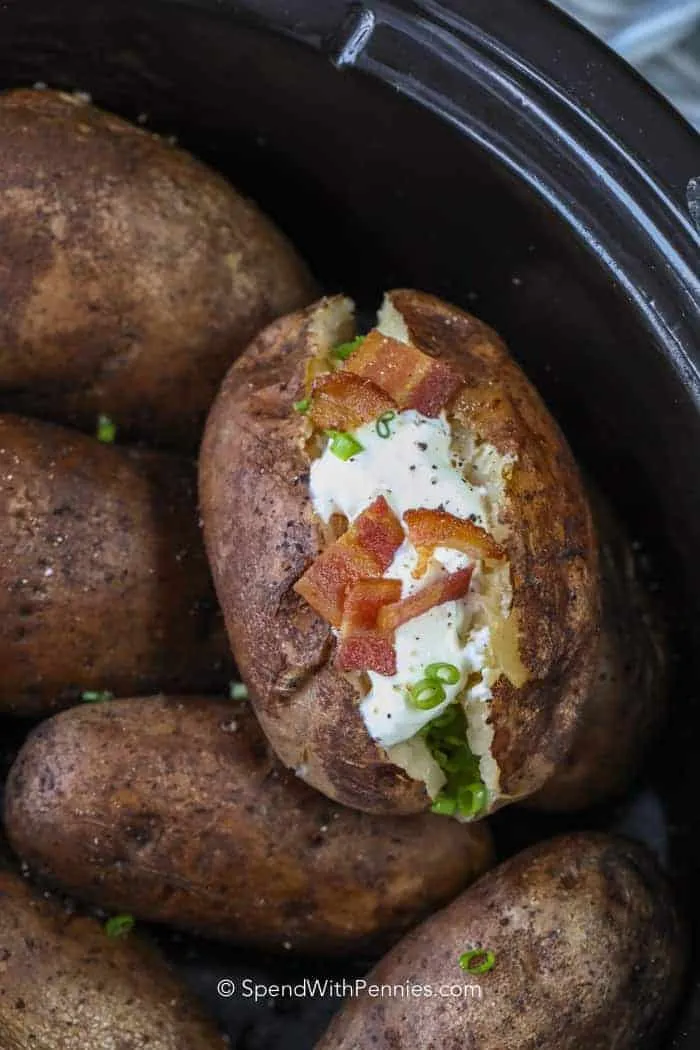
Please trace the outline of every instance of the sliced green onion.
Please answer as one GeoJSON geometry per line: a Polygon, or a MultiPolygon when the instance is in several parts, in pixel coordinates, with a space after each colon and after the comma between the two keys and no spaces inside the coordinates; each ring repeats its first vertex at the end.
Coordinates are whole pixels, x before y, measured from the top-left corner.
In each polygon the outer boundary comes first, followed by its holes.
{"type": "Polygon", "coordinates": [[[115,441],[117,430],[116,424],[112,421],[110,417],[104,414],[99,414],[97,423],[96,436],[98,440],[103,443],[112,443],[115,441]]]}
{"type": "Polygon", "coordinates": [[[423,679],[408,689],[408,699],[409,705],[419,710],[429,710],[437,706],[445,700],[445,692],[443,686],[438,682],[434,680],[423,679]]]}
{"type": "Polygon", "coordinates": [[[295,411],[301,414],[306,414],[311,406],[311,399],[308,397],[306,397],[292,404],[295,411]]]}
{"type": "Polygon", "coordinates": [[[457,806],[456,799],[447,795],[440,793],[434,801],[431,807],[432,812],[440,815],[451,816],[455,813],[457,806]]]}
{"type": "Polygon", "coordinates": [[[88,703],[97,703],[109,701],[113,699],[113,693],[105,690],[103,691],[83,691],[80,697],[81,701],[88,703]]]}
{"type": "Polygon", "coordinates": [[[460,671],[455,665],[448,663],[438,663],[429,664],[424,673],[426,678],[430,679],[434,679],[444,684],[451,685],[458,683],[460,676],[460,671]]]}
{"type": "Polygon", "coordinates": [[[248,687],[242,682],[231,682],[229,685],[229,695],[230,699],[239,700],[243,700],[248,698],[248,687]]]}
{"type": "Polygon", "coordinates": [[[462,744],[460,748],[454,751],[450,755],[445,757],[444,761],[438,763],[443,771],[456,773],[463,772],[478,776],[478,764],[467,745],[462,744]]]}
{"type": "Polygon", "coordinates": [[[346,461],[359,452],[363,451],[364,447],[352,434],[340,431],[329,431],[328,433],[331,439],[330,446],[331,452],[341,460],[346,461]]]}
{"type": "Polygon", "coordinates": [[[485,786],[479,782],[475,782],[459,788],[457,792],[457,807],[460,815],[466,817],[472,817],[479,813],[484,807],[487,801],[487,794],[485,786]]]}
{"type": "Polygon", "coordinates": [[[396,412],[392,411],[389,411],[382,414],[378,419],[376,425],[376,431],[379,437],[386,439],[391,436],[391,430],[390,423],[396,416],[396,412]]]}
{"type": "MultiPolygon", "coordinates": [[[[443,729],[452,726],[458,718],[459,710],[457,704],[452,704],[442,713],[434,719],[425,727],[427,730],[434,729],[443,729]]],[[[450,740],[446,735],[443,739],[450,740]]]]}
{"type": "Polygon", "coordinates": [[[104,928],[107,936],[116,938],[125,936],[132,930],[135,924],[135,918],[128,914],[121,914],[112,917],[106,922],[104,928]]]}
{"type": "Polygon", "coordinates": [[[493,951],[481,948],[476,948],[462,954],[459,958],[459,965],[462,970],[470,974],[479,975],[488,972],[494,966],[495,960],[495,955],[493,951]]]}
{"type": "Polygon", "coordinates": [[[330,353],[334,359],[344,361],[361,345],[365,338],[364,336],[358,336],[350,341],[339,344],[332,349],[330,353]]]}

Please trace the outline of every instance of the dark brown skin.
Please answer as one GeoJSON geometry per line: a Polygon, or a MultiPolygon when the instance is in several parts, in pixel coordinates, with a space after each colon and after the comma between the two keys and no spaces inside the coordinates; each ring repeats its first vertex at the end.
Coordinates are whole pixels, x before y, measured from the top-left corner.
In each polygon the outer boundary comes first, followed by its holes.
{"type": "Polygon", "coordinates": [[[194,450],[205,416],[226,369],[258,330],[278,316],[309,303],[315,288],[301,259],[272,223],[223,179],[186,153],[144,130],[70,96],[51,91],[16,90],[0,95],[0,244],[0,399],[6,409],[77,425],[91,431],[99,411],[116,419],[121,433],[194,450]]]}
{"type": "Polygon", "coordinates": [[[11,416],[0,417],[0,711],[24,715],[44,715],[76,701],[83,690],[111,690],[116,696],[171,687],[183,692],[224,688],[230,676],[228,647],[213,591],[197,522],[195,479],[191,463],[168,455],[117,448],[64,428],[11,416]]]}
{"type": "Polygon", "coordinates": [[[603,614],[596,673],[587,699],[581,723],[565,761],[543,788],[526,802],[527,806],[552,811],[571,811],[599,803],[626,790],[636,774],[664,719],[668,700],[668,672],[664,633],[659,613],[645,585],[637,558],[620,523],[598,493],[591,493],[600,543],[603,592],[603,614]]]}
{"type": "Polygon", "coordinates": [[[67,914],[59,904],[33,892],[23,879],[5,870],[0,873],[0,1044],[4,1050],[177,1050],[224,1050],[224,1040],[200,1011],[158,952],[132,931],[122,938],[109,937],[97,920],[67,914]]]}
{"type": "MultiPolygon", "coordinates": [[[[207,550],[234,654],[266,733],[283,762],[332,799],[372,813],[410,813],[428,808],[429,800],[423,785],[409,777],[369,738],[358,709],[358,688],[333,667],[334,640],[329,627],[292,588],[325,544],[308,495],[309,461],[300,441],[304,420],[291,406],[306,393],[306,365],[319,352],[313,328],[319,306],[281,320],[262,333],[231,369],[210,414],[200,457],[200,498],[207,550]]],[[[558,427],[496,333],[475,318],[420,292],[398,291],[390,295],[408,327],[412,341],[423,351],[449,361],[465,378],[465,386],[447,411],[452,424],[469,428],[504,455],[517,455],[500,520],[509,533],[503,543],[510,562],[520,658],[527,680],[518,687],[502,674],[493,689],[494,754],[501,769],[501,803],[531,794],[544,783],[567,752],[594,669],[599,610],[597,546],[588,505],[576,465],[558,427]]]]}
{"type": "Polygon", "coordinates": [[[578,834],[543,842],[501,865],[402,940],[367,977],[368,985],[421,985],[433,988],[433,997],[363,996],[347,1002],[315,1050],[498,1050],[644,1050],[662,1026],[680,991],[686,954],[685,939],[669,890],[650,853],[635,843],[605,835],[578,834]],[[471,947],[485,947],[495,954],[493,969],[480,976],[463,973],[457,961],[471,947]],[[472,986],[460,997],[438,995],[441,985],[472,986]]]}
{"type": "Polygon", "coordinates": [[[374,818],[334,805],[279,765],[248,706],[207,698],[156,698],[81,706],[47,721],[33,732],[16,761],[7,784],[5,818],[12,847],[37,872],[64,889],[104,907],[221,938],[269,948],[324,953],[349,953],[393,943],[408,926],[454,896],[493,863],[491,837],[486,825],[464,827],[430,814],[409,818],[374,818]]]}

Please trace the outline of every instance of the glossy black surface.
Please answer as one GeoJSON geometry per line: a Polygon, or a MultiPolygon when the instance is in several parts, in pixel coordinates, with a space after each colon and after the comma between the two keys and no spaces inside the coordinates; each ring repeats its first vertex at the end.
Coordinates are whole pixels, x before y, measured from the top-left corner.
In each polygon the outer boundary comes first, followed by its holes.
{"type": "MultiPolygon", "coordinates": [[[[169,134],[224,171],[269,210],[296,241],[328,289],[344,289],[372,308],[385,286],[414,284],[462,303],[500,329],[562,423],[578,455],[648,550],[671,617],[676,669],[672,729],[657,747],[643,783],[623,806],[577,817],[577,826],[622,826],[650,842],[664,856],[694,919],[700,859],[695,785],[700,637],[700,302],[697,271],[698,245],[687,210],[686,184],[700,172],[698,138],[636,76],[573,24],[537,0],[472,0],[460,3],[230,2],[174,0],[8,0],[0,6],[0,86],[42,82],[90,91],[98,102],[169,134]]],[[[236,1046],[250,1050],[310,1049],[334,1002],[305,1001],[253,1007],[248,1000],[217,998],[216,981],[225,975],[323,974],[325,964],[277,962],[182,940],[169,947],[197,987],[227,1021],[236,1046]]],[[[496,829],[503,852],[560,827],[560,821],[528,817],[511,809],[499,818],[496,829]]],[[[689,997],[667,1046],[700,1047],[700,997],[689,997]]]]}

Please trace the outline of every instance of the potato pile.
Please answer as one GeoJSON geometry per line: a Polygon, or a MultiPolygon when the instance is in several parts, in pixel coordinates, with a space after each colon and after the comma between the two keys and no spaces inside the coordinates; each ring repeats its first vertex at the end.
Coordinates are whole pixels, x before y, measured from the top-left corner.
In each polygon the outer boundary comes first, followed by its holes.
{"type": "MultiPolygon", "coordinates": [[[[72,95],[25,89],[0,94],[0,566],[0,716],[28,729],[4,786],[4,828],[11,850],[0,863],[0,1045],[26,1050],[213,1050],[225,1043],[138,927],[153,922],[251,949],[349,958],[385,955],[366,984],[432,988],[412,997],[362,995],[349,1001],[318,1046],[320,1050],[479,1048],[491,1050],[635,1049],[660,1031],[680,992],[686,952],[683,928],[665,877],[643,847],[607,834],[578,833],[539,843],[498,865],[488,820],[450,820],[431,812],[425,791],[376,745],[358,740],[355,691],[330,667],[331,633],[291,592],[321,542],[307,503],[308,472],[297,434],[321,345],[340,336],[339,296],[316,303],[317,287],[293,247],[256,206],[183,150],[72,95]],[[477,993],[442,998],[435,989],[465,984],[477,993]],[[79,910],[67,909],[49,891],[70,894],[79,910]],[[199,468],[192,460],[211,412],[199,468]]],[[[505,457],[526,450],[527,476],[508,473],[510,517],[530,524],[532,542],[509,550],[521,628],[501,650],[503,674],[521,662],[526,676],[498,692],[498,747],[506,772],[494,808],[522,799],[543,809],[577,810],[627,789],[663,709],[665,658],[654,612],[627,556],[625,536],[606,508],[591,507],[564,438],[496,335],[468,315],[419,293],[394,293],[434,358],[469,352],[471,390],[461,409],[465,428],[475,412],[505,457]],[[440,324],[455,332],[446,350],[440,324]]]]}

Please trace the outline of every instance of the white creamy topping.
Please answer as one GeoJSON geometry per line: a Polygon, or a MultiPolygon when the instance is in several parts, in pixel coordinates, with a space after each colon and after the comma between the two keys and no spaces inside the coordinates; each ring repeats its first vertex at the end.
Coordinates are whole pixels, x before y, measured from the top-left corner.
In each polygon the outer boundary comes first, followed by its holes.
{"type": "Polygon", "coordinates": [[[380,438],[374,420],[352,432],[365,450],[344,462],[327,449],[311,466],[310,489],[315,512],[326,522],[333,513],[343,513],[351,522],[381,493],[400,519],[408,509],[435,509],[440,507],[459,518],[473,517],[480,524],[484,514],[484,490],[470,485],[462,476],[460,462],[455,460],[450,447],[450,428],[444,414],[434,420],[412,410],[407,410],[397,415],[389,424],[390,438],[380,438]]]}
{"type": "MultiPolygon", "coordinates": [[[[408,409],[389,422],[390,437],[381,438],[373,421],[352,432],[364,449],[345,462],[326,448],[310,469],[310,493],[315,511],[325,523],[336,512],[353,521],[378,495],[383,495],[400,521],[407,509],[443,509],[460,518],[470,518],[479,524],[486,521],[485,490],[466,481],[450,447],[450,428],[443,413],[437,420],[408,409]]],[[[406,740],[435,717],[465,689],[469,675],[484,669],[488,658],[489,630],[485,627],[469,630],[473,611],[479,600],[479,573],[477,567],[468,599],[441,604],[400,626],[396,632],[397,673],[390,677],[368,672],[372,687],[360,706],[369,734],[386,748],[406,740]],[[459,682],[445,686],[445,702],[427,711],[416,710],[406,703],[406,689],[423,678],[426,666],[437,662],[454,664],[460,671],[459,682]]],[[[412,576],[418,553],[406,540],[398,550],[384,577],[401,580],[403,598],[443,575],[471,565],[470,559],[459,552],[437,547],[426,573],[418,580],[412,576]]],[[[481,681],[466,692],[466,699],[488,700],[491,691],[481,681]]]]}

